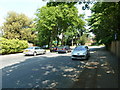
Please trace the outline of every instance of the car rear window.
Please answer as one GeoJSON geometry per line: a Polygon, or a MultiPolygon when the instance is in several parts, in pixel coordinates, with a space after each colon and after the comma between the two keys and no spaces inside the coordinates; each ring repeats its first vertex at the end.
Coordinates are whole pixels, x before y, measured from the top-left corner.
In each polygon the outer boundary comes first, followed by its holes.
{"type": "Polygon", "coordinates": [[[82,47],[81,49],[81,47],[77,47],[73,50],[85,50],[87,49],[82,47]]]}
{"type": "Polygon", "coordinates": [[[30,48],[26,48],[29,49],[34,49],[34,47],[28,47],[30,48]]]}
{"type": "Polygon", "coordinates": [[[40,49],[40,47],[35,47],[35,49],[40,49]]]}
{"type": "Polygon", "coordinates": [[[63,47],[58,47],[58,49],[61,49],[65,47],[63,47]]]}

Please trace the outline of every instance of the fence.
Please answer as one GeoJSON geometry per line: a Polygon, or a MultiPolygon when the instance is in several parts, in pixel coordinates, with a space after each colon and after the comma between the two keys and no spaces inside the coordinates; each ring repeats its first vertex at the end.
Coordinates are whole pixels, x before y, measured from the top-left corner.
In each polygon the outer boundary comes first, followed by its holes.
{"type": "Polygon", "coordinates": [[[110,51],[118,57],[120,58],[120,41],[113,41],[111,44],[111,46],[110,51]]]}

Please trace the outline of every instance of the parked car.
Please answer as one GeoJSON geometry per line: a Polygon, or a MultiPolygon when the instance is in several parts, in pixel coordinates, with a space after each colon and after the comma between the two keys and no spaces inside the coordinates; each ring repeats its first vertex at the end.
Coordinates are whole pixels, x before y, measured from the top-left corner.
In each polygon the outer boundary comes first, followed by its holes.
{"type": "Polygon", "coordinates": [[[88,59],[90,55],[89,49],[88,46],[78,46],[72,51],[71,56],[71,58],[74,59],[88,59]]]}
{"type": "Polygon", "coordinates": [[[50,52],[57,52],[57,47],[50,47],[50,52]]]}
{"type": "Polygon", "coordinates": [[[24,50],[23,53],[26,55],[32,55],[36,56],[38,54],[45,54],[46,52],[46,50],[41,48],[42,47],[38,47],[37,46],[33,47],[30,47],[24,50]]]}
{"type": "Polygon", "coordinates": [[[58,53],[64,53],[71,52],[71,48],[68,46],[60,46],[62,47],[58,47],[57,50],[58,53]]]}

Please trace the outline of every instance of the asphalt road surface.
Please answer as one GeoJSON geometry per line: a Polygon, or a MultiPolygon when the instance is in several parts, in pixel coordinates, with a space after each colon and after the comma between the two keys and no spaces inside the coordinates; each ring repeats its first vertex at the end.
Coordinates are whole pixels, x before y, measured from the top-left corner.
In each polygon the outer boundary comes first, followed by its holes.
{"type": "Polygon", "coordinates": [[[4,55],[0,57],[2,57],[2,63],[0,67],[0,70],[2,70],[2,88],[72,88],[73,86],[77,87],[77,86],[73,84],[78,81],[79,77],[79,76],[84,69],[88,62],[93,59],[95,60],[97,57],[96,58],[95,53],[98,49],[99,51],[99,47],[91,47],[91,52],[90,50],[91,56],[89,59],[89,60],[72,60],[71,57],[71,53],[62,53],[60,54],[56,53],[52,53],[48,52],[44,55],[30,56],[24,56],[23,54],[19,53],[21,54],[4,55]]]}
{"type": "Polygon", "coordinates": [[[6,57],[7,56],[2,56],[2,67],[1,65],[2,71],[2,88],[70,88],[77,79],[77,78],[79,74],[82,70],[84,67],[87,60],[82,61],[78,60],[78,61],[71,60],[71,53],[60,53],[62,54],[55,53],[51,53],[49,52],[44,55],[30,56],[24,56],[23,54],[9,55],[6,57]]]}

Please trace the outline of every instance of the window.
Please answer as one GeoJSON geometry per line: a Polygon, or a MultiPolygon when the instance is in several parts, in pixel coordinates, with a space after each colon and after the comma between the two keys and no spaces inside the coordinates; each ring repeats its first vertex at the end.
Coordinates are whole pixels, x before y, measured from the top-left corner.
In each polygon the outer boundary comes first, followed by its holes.
{"type": "Polygon", "coordinates": [[[40,47],[35,47],[35,49],[40,49],[40,47]]]}

